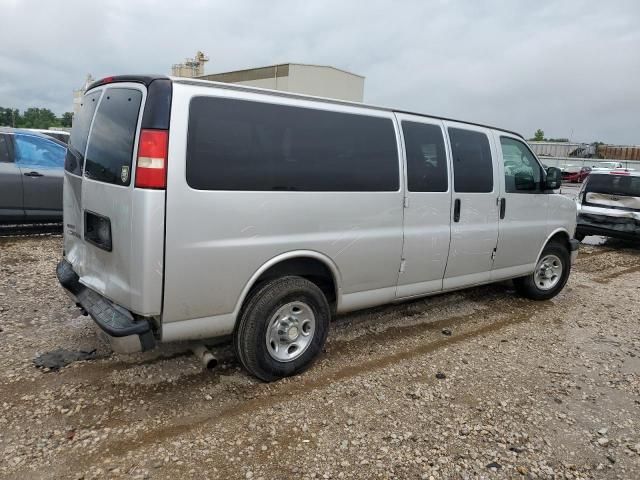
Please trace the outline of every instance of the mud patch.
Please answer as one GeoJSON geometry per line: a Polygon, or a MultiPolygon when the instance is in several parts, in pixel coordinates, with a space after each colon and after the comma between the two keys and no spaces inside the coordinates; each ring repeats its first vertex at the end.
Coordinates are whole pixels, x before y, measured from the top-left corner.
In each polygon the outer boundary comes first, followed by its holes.
{"type": "Polygon", "coordinates": [[[79,361],[92,360],[96,358],[96,349],[72,351],[64,349],[58,349],[53,351],[44,353],[36,357],[33,361],[36,367],[50,371],[57,371],[74,362],[79,361]]]}
{"type": "Polygon", "coordinates": [[[637,265],[632,267],[627,268],[614,272],[612,272],[606,275],[593,279],[593,281],[597,283],[604,284],[608,283],[617,278],[621,276],[633,273],[640,271],[640,266],[637,265]]]}

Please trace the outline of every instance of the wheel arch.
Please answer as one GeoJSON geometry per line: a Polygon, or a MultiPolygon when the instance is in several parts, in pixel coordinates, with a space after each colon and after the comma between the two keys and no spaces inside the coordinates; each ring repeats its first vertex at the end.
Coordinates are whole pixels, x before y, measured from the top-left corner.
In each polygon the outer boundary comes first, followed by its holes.
{"type": "Polygon", "coordinates": [[[311,250],[297,250],[280,254],[270,259],[255,271],[243,288],[234,310],[234,315],[236,324],[241,309],[252,290],[266,280],[286,275],[298,275],[308,279],[320,287],[332,307],[332,311],[336,310],[341,301],[341,276],[337,265],[325,254],[311,250]]]}
{"type": "Polygon", "coordinates": [[[570,240],[571,236],[567,230],[563,228],[558,228],[550,233],[540,249],[536,258],[536,265],[540,258],[542,253],[548,244],[553,241],[557,241],[562,244],[566,246],[568,252],[571,253],[571,249],[570,240]]]}

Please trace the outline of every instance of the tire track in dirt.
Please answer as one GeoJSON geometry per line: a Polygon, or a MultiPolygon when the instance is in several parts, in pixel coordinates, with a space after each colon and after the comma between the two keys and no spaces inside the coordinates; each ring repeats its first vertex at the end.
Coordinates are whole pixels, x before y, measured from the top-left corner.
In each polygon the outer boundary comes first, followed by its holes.
{"type": "MultiPolygon", "coordinates": [[[[498,319],[480,327],[427,343],[359,363],[332,370],[315,379],[298,381],[294,380],[276,384],[275,390],[265,395],[222,408],[218,411],[195,415],[180,420],[173,424],[146,431],[129,440],[121,439],[104,446],[101,450],[108,451],[109,455],[122,456],[131,451],[183,435],[202,427],[210,427],[222,421],[242,416],[260,409],[270,408],[279,403],[292,400],[315,390],[326,388],[338,382],[347,380],[420,356],[428,354],[443,348],[451,347],[477,337],[493,333],[514,325],[525,323],[553,308],[553,302],[527,302],[538,306],[533,313],[523,310],[517,315],[501,314],[498,319]]],[[[448,319],[447,323],[456,325],[474,320],[476,313],[448,319]]],[[[415,327],[406,327],[395,336],[396,340],[409,335],[415,336],[415,327]]],[[[440,327],[446,321],[437,321],[435,326],[425,324],[422,328],[425,333],[440,327]]],[[[95,455],[78,459],[89,464],[98,461],[101,455],[95,455]]],[[[257,384],[254,389],[259,389],[263,384],[257,384]]],[[[351,345],[361,340],[356,338],[351,345]]],[[[495,309],[499,310],[501,305],[496,305],[495,309]]],[[[341,347],[346,348],[347,342],[341,347]]]]}

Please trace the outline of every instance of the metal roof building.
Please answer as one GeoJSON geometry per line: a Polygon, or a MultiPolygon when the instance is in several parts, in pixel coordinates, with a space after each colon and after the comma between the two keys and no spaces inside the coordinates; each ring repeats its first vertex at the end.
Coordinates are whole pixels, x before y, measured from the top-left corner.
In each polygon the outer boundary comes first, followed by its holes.
{"type": "Polygon", "coordinates": [[[202,75],[194,78],[198,79],[237,84],[311,95],[350,101],[362,102],[364,98],[364,83],[365,77],[330,66],[289,63],[213,74],[202,75]]]}

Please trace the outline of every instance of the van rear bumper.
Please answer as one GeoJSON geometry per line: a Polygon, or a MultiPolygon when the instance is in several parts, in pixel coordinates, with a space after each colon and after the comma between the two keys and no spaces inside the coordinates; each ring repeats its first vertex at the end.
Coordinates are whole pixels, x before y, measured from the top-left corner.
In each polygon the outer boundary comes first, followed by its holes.
{"type": "Polygon", "coordinates": [[[149,350],[155,347],[155,340],[151,324],[148,320],[136,318],[127,310],[80,283],[79,278],[68,261],[64,258],[57,264],[56,273],[60,284],[82,309],[88,313],[105,335],[114,351],[121,353],[131,353],[149,350]]]}

